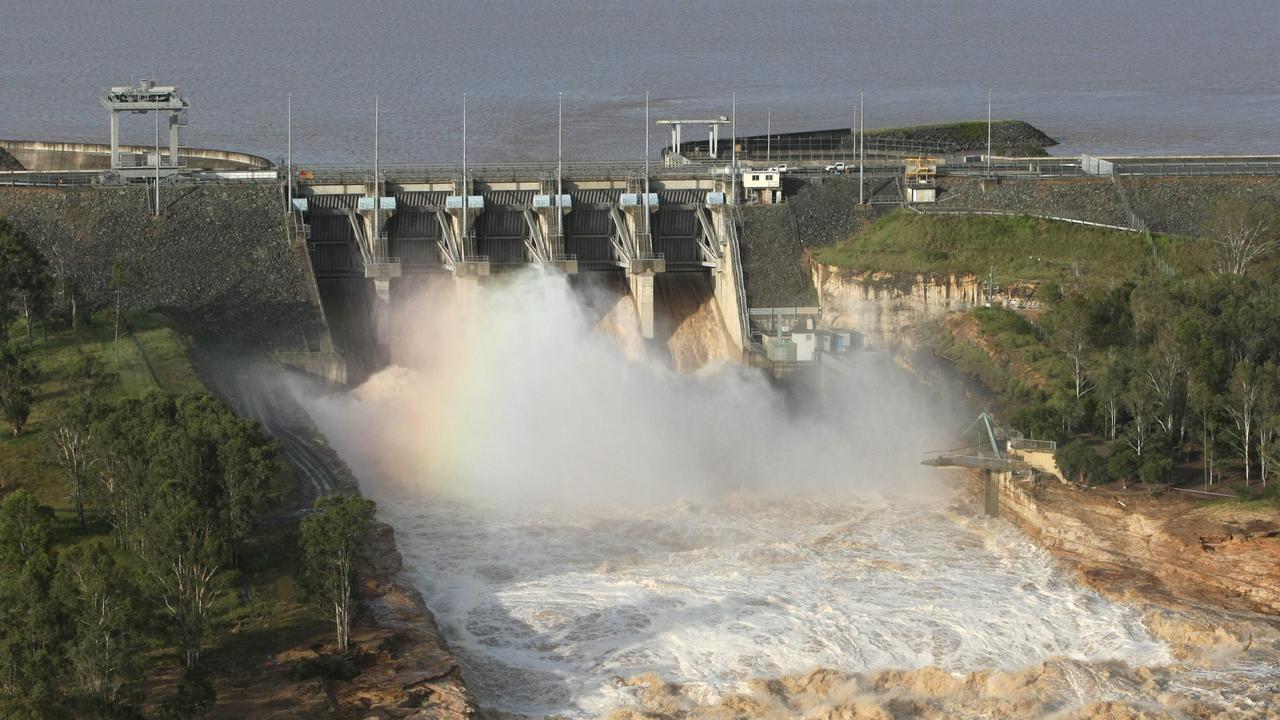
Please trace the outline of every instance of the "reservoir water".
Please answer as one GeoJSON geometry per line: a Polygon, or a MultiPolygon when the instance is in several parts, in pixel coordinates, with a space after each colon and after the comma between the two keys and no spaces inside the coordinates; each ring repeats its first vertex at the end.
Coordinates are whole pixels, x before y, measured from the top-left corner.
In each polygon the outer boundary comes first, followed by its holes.
{"type": "MultiPolygon", "coordinates": [[[[554,157],[557,92],[565,93],[565,140],[569,159],[626,159],[643,155],[643,93],[652,92],[654,118],[728,114],[736,91],[740,132],[763,133],[770,107],[776,132],[848,126],[859,89],[867,90],[867,127],[985,118],[987,88],[994,92],[995,116],[1026,119],[1062,141],[1055,153],[1274,153],[1280,90],[1272,70],[1280,61],[1280,14],[1271,0],[1237,0],[1227,5],[1190,0],[1022,0],[955,2],[948,0],[778,3],[770,0],[695,3],[655,0],[621,3],[551,0],[539,2],[423,3],[410,0],[315,0],[305,3],[264,3],[251,0],[139,0],[91,3],[52,0],[40,3],[5,2],[0,14],[0,138],[107,141],[107,117],[96,101],[104,87],[143,77],[179,84],[193,101],[188,144],[243,149],[280,159],[285,153],[285,93],[294,96],[295,152],[300,163],[370,162],[373,95],[381,95],[384,162],[455,162],[460,157],[460,95],[469,93],[471,159],[477,162],[544,160],[554,157]]],[[[151,125],[126,123],[125,140],[151,142],[151,125]]],[[[666,138],[654,132],[655,150],[666,138]]]]}

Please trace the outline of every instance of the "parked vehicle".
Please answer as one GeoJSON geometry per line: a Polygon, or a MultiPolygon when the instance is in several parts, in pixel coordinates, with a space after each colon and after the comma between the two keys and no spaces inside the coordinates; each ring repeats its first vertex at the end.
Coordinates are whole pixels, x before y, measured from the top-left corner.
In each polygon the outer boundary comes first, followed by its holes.
{"type": "Polygon", "coordinates": [[[781,164],[768,168],[768,171],[782,173],[788,172],[788,164],[781,164]]]}
{"type": "Polygon", "coordinates": [[[838,162],[832,165],[828,165],[824,168],[826,172],[834,174],[840,174],[844,172],[846,165],[844,162],[838,162]]]}

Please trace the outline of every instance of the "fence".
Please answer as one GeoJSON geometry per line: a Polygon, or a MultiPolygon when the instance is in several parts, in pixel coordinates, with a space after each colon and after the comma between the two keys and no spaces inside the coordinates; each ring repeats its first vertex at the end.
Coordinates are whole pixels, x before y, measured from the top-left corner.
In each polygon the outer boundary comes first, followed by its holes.
{"type": "Polygon", "coordinates": [[[950,215],[968,215],[1029,217],[1069,223],[1092,227],[1129,232],[1144,233],[1145,229],[1100,223],[1065,217],[1039,214],[984,209],[927,207],[907,206],[919,214],[950,215]]]}

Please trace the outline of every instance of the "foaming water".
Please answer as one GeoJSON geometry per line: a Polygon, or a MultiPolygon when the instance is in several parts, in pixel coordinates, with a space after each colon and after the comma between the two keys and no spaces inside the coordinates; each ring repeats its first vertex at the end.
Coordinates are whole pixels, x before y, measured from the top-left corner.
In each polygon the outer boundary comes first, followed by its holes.
{"type": "Polygon", "coordinates": [[[950,510],[941,499],[736,497],[722,502],[569,516],[552,511],[481,508],[374,485],[371,490],[387,520],[396,526],[409,567],[464,665],[470,686],[485,705],[512,712],[591,717],[632,701],[634,689],[617,680],[649,672],[690,688],[704,703],[745,688],[747,681],[825,667],[848,671],[937,666],[949,672],[1019,668],[1057,657],[1089,661],[1120,660],[1137,666],[1168,661],[1165,647],[1148,637],[1135,610],[1108,602],[1064,576],[1044,553],[1002,522],[969,519],[950,510]]]}
{"type": "MultiPolygon", "coordinates": [[[[571,286],[560,276],[531,274],[462,294],[451,283],[425,292],[400,308],[393,356],[404,365],[380,372],[351,394],[301,400],[396,531],[401,549],[482,705],[512,713],[590,717],[642,700],[628,678],[651,673],[681,685],[686,696],[709,703],[756,680],[823,667],[846,671],[937,666],[943,672],[1024,667],[1056,657],[1071,662],[1165,663],[1167,650],[1147,635],[1135,610],[1105,601],[1055,570],[1051,560],[1010,527],[959,511],[939,472],[919,466],[921,451],[939,446],[960,423],[880,356],[864,355],[844,374],[782,391],[753,370],[717,363],[698,338],[720,338],[706,293],[685,287],[657,308],[670,335],[637,352],[626,299],[571,286]],[[685,363],[708,363],[693,377],[674,371],[685,363]]],[[[1090,693],[1107,695],[1106,685],[1092,682],[1090,693]]]]}

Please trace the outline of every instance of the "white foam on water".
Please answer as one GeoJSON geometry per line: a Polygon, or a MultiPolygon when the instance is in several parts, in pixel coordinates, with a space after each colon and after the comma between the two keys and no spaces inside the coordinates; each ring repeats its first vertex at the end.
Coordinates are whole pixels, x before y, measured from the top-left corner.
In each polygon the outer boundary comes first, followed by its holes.
{"type": "Polygon", "coordinates": [[[853,671],[936,666],[955,672],[992,668],[1016,669],[1058,656],[1093,661],[1117,659],[1136,665],[1169,662],[1165,647],[1147,636],[1134,609],[1108,602],[1065,576],[1046,554],[1000,520],[967,520],[948,510],[944,501],[742,498],[726,502],[571,517],[543,511],[484,508],[374,488],[384,517],[395,526],[409,567],[464,666],[469,684],[484,705],[512,712],[593,717],[632,699],[617,679],[652,671],[671,681],[703,688],[708,702],[752,679],[801,672],[817,666],[853,671]]]}
{"type": "MultiPolygon", "coordinates": [[[[1052,657],[1154,663],[1167,661],[1166,649],[1146,636],[1136,611],[1103,600],[1057,571],[1049,557],[1004,523],[973,519],[955,509],[942,472],[920,466],[921,453],[946,441],[964,423],[880,356],[866,355],[818,384],[777,389],[758,372],[730,365],[688,377],[653,359],[630,360],[596,325],[598,315],[584,311],[583,296],[555,275],[529,274],[461,296],[448,283],[405,305],[397,321],[395,356],[406,367],[386,369],[350,395],[301,399],[396,532],[408,566],[463,665],[467,682],[483,705],[512,712],[592,717],[635,699],[619,679],[652,671],[712,700],[748,681],[821,666],[852,671],[937,665],[949,671],[1023,667],[1052,657]]],[[[608,308],[611,298],[586,299],[608,308]]]]}

